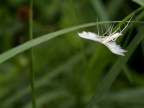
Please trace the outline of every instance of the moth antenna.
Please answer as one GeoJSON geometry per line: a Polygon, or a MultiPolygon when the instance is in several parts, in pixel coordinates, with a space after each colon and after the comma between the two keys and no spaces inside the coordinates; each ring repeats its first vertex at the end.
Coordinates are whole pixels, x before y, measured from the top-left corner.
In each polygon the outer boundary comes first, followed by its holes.
{"type": "MultiPolygon", "coordinates": [[[[116,33],[119,29],[120,30],[120,27],[118,27],[112,34],[116,33]]],[[[121,33],[122,32],[120,32],[120,33],[121,33]]]]}
{"type": "Polygon", "coordinates": [[[100,25],[101,29],[101,34],[103,34],[103,29],[102,25],[100,25]]]}
{"type": "Polygon", "coordinates": [[[119,30],[121,34],[121,30],[119,26],[119,30]]]}
{"type": "Polygon", "coordinates": [[[113,34],[112,31],[113,28],[115,23],[113,23],[111,28],[110,31],[109,35],[113,34]]]}
{"type": "Polygon", "coordinates": [[[98,21],[98,17],[97,20],[97,25],[98,35],[99,37],[99,30],[98,21]]]}
{"type": "Polygon", "coordinates": [[[129,20],[125,27],[121,30],[121,33],[127,28],[130,22],[133,17],[133,15],[129,20]]]}
{"type": "Polygon", "coordinates": [[[112,25],[108,28],[108,29],[103,35],[103,36],[108,33],[111,29],[112,25]]]}

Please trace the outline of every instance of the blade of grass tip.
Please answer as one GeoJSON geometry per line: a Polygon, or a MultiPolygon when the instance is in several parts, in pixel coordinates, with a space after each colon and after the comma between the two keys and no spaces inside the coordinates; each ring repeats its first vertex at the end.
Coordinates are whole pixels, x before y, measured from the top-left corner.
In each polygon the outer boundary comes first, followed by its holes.
{"type": "MultiPolygon", "coordinates": [[[[36,103],[35,88],[34,73],[34,69],[33,54],[33,49],[32,47],[29,51],[29,54],[30,58],[29,56],[30,66],[30,72],[31,76],[30,74],[31,78],[30,76],[31,80],[31,88],[32,102],[32,108],[36,108],[36,103]]],[[[29,40],[33,40],[33,0],[30,0],[30,8],[29,23],[29,40]]]]}
{"type": "Polygon", "coordinates": [[[99,103],[99,102],[103,97],[106,92],[110,87],[120,72],[123,66],[128,60],[138,45],[144,37],[144,31],[143,33],[144,27],[144,26],[143,26],[135,37],[129,45],[127,49],[128,52],[127,53],[125,57],[120,57],[114,65],[110,70],[103,80],[101,81],[97,87],[97,88],[94,94],[88,103],[86,107],[87,108],[92,108],[95,104],[99,103]]]}
{"type": "MultiPolygon", "coordinates": [[[[0,57],[0,64],[13,57],[18,54],[31,48],[45,42],[54,38],[63,34],[79,29],[87,27],[93,26],[97,24],[97,22],[93,22],[95,23],[89,23],[76,26],[68,28],[62,30],[56,31],[55,32],[44,35],[37,38],[24,43],[23,44],[16,47],[1,54],[0,57]]],[[[115,21],[106,21],[104,22],[98,22],[98,24],[112,23],[115,21]]]]}

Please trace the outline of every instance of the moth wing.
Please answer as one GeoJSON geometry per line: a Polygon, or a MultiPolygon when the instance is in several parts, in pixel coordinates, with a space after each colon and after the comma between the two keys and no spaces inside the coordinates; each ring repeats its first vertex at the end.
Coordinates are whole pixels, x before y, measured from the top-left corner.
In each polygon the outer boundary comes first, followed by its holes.
{"type": "Polygon", "coordinates": [[[83,38],[92,40],[97,41],[99,41],[101,37],[94,33],[90,32],[85,32],[85,31],[81,33],[78,33],[79,36],[83,38]]]}
{"type": "Polygon", "coordinates": [[[103,44],[106,45],[112,53],[119,55],[120,55],[124,56],[124,52],[128,52],[127,51],[121,48],[120,45],[116,45],[116,43],[114,42],[110,42],[103,44]]]}

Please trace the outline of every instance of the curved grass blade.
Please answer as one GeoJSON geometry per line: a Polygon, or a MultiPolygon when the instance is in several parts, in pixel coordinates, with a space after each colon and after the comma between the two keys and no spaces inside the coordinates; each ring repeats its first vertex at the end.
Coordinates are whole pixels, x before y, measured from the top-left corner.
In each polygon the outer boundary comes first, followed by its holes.
{"type": "MultiPolygon", "coordinates": [[[[72,31],[86,27],[94,26],[94,25],[98,24],[113,23],[118,21],[106,21],[104,22],[97,22],[85,24],[72,27],[61,30],[51,33],[47,34],[32,40],[27,42],[12,49],[5,52],[0,55],[0,64],[13,57],[18,54],[31,48],[35,46],[45,42],[54,38],[61,35],[72,31]]],[[[142,7],[139,8],[135,11],[133,12],[136,13],[144,8],[142,7]]]]}
{"type": "MultiPolygon", "coordinates": [[[[74,31],[75,30],[87,27],[94,26],[98,24],[102,24],[113,23],[117,23],[122,21],[104,21],[102,22],[96,22],[84,24],[68,28],[64,29],[51,33],[47,34],[42,36],[29,41],[22,44],[3,53],[0,55],[0,64],[15,56],[16,55],[29,49],[43,43],[52,39],[63,34],[74,31]]],[[[133,22],[138,23],[142,23],[144,22],[136,21],[130,21],[133,22]]]]}
{"type": "Polygon", "coordinates": [[[27,42],[12,49],[5,52],[0,55],[0,64],[13,57],[18,54],[31,48],[35,46],[45,42],[54,38],[63,34],[76,30],[81,28],[93,26],[97,24],[112,23],[115,21],[106,21],[104,22],[97,22],[85,24],[72,27],[61,30],[51,33],[44,35],[35,39],[31,40],[27,42]]]}

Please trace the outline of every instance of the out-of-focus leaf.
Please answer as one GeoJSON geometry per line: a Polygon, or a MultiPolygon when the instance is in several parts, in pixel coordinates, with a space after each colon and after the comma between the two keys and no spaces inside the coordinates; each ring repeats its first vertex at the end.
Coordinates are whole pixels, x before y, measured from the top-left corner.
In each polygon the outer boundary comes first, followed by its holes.
{"type": "Polygon", "coordinates": [[[142,6],[144,6],[144,0],[133,0],[133,1],[142,6]]]}

